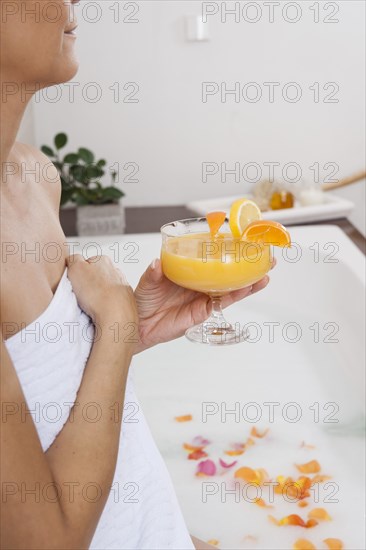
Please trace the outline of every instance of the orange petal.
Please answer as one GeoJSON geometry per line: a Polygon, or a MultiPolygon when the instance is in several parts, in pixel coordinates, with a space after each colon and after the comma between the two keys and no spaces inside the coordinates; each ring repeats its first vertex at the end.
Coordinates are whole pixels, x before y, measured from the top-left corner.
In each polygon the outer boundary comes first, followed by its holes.
{"type": "Polygon", "coordinates": [[[245,447],[249,447],[250,446],[255,445],[255,441],[250,437],[249,437],[246,442],[245,445],[245,447]]]}
{"type": "Polygon", "coordinates": [[[192,416],[191,414],[186,414],[188,415],[184,415],[175,417],[175,420],[178,422],[186,422],[191,421],[193,417],[192,416]]]}
{"type": "Polygon", "coordinates": [[[255,470],[257,477],[258,481],[259,480],[261,484],[262,483],[268,479],[268,473],[262,468],[255,470]]]}
{"type": "Polygon", "coordinates": [[[316,550],[316,547],[309,541],[305,539],[299,539],[294,543],[293,548],[293,550],[316,550]]]}
{"type": "Polygon", "coordinates": [[[328,538],[322,541],[327,545],[327,546],[329,550],[343,550],[344,546],[342,541],[340,539],[332,538],[328,538]]]}
{"type": "Polygon", "coordinates": [[[202,450],[205,448],[201,446],[194,446],[190,444],[184,443],[183,446],[184,449],[190,452],[192,452],[202,450]]]}
{"type": "Polygon", "coordinates": [[[311,510],[310,510],[308,514],[308,518],[331,521],[332,518],[324,508],[315,508],[311,510]]]}
{"type": "Polygon", "coordinates": [[[302,527],[306,527],[306,525],[304,521],[301,517],[296,514],[291,514],[289,515],[284,517],[280,520],[278,520],[272,516],[269,515],[268,517],[272,523],[274,523],[279,526],[292,525],[300,526],[302,527]]]}
{"type": "Polygon", "coordinates": [[[268,515],[268,518],[271,522],[272,523],[278,526],[279,525],[279,521],[271,515],[268,515]]]}
{"type": "Polygon", "coordinates": [[[328,480],[332,479],[331,476],[323,475],[320,474],[313,477],[311,481],[312,482],[311,485],[313,485],[316,483],[321,483],[328,480]]]}
{"type": "Polygon", "coordinates": [[[315,446],[310,444],[306,444],[305,441],[302,441],[301,446],[300,444],[300,448],[313,449],[317,448],[315,446]]]}
{"type": "Polygon", "coordinates": [[[237,450],[232,450],[224,451],[225,454],[229,456],[238,456],[243,454],[244,453],[244,449],[239,449],[237,450]]]}
{"type": "Polygon", "coordinates": [[[260,507],[265,508],[273,508],[273,506],[266,504],[266,502],[261,498],[259,498],[255,500],[254,503],[260,507]]]}
{"type": "Polygon", "coordinates": [[[302,473],[318,473],[321,469],[320,465],[317,460],[313,460],[309,462],[301,465],[295,465],[298,470],[302,473]]]}
{"type": "Polygon", "coordinates": [[[277,476],[276,480],[278,484],[274,486],[274,492],[277,494],[283,494],[285,488],[288,484],[292,484],[294,483],[292,478],[290,477],[287,478],[283,476],[277,476]]]}
{"type": "Polygon", "coordinates": [[[309,519],[306,523],[306,528],[310,528],[314,527],[319,524],[318,523],[315,519],[309,519]]]}
{"type": "Polygon", "coordinates": [[[297,504],[298,506],[302,508],[303,507],[309,506],[308,505],[309,503],[308,502],[304,500],[300,500],[297,504]]]}
{"type": "Polygon", "coordinates": [[[242,479],[247,482],[251,483],[262,484],[264,480],[268,478],[267,472],[263,469],[254,470],[248,467],[241,467],[235,472],[234,477],[242,479]]]}
{"type": "Polygon", "coordinates": [[[257,476],[256,471],[248,467],[241,467],[235,472],[234,477],[242,479],[247,482],[254,482],[254,484],[257,480],[257,476]]]}
{"type": "Polygon", "coordinates": [[[260,432],[255,428],[257,427],[252,427],[251,432],[250,432],[252,436],[257,438],[261,438],[265,437],[269,430],[270,429],[263,430],[265,431],[260,432]]]}
{"type": "Polygon", "coordinates": [[[306,525],[304,521],[301,517],[296,514],[291,514],[287,516],[286,516],[280,520],[280,525],[293,525],[305,527],[306,525]]]}
{"type": "Polygon", "coordinates": [[[215,539],[211,539],[207,541],[207,543],[213,546],[218,546],[219,544],[219,540],[215,539]]]}
{"type": "Polygon", "coordinates": [[[226,213],[224,212],[218,211],[220,212],[212,212],[207,214],[206,217],[210,229],[211,237],[215,237],[223,223],[224,223],[226,217],[226,213]]]}

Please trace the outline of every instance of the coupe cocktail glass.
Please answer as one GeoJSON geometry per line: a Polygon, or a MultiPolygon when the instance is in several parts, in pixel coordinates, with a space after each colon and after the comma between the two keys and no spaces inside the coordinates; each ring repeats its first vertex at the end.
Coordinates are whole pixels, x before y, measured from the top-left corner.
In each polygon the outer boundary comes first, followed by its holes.
{"type": "Polygon", "coordinates": [[[230,292],[250,286],[261,279],[270,270],[272,262],[271,246],[263,242],[250,242],[233,238],[227,219],[215,237],[211,236],[209,226],[205,217],[174,221],[161,227],[162,241],[161,259],[163,271],[166,277],[181,287],[206,294],[212,299],[212,312],[210,317],[203,323],[193,326],[186,331],[186,337],[193,342],[217,345],[225,345],[238,343],[248,339],[248,333],[240,323],[235,323],[235,327],[225,320],[222,310],[222,298],[230,292]]]}

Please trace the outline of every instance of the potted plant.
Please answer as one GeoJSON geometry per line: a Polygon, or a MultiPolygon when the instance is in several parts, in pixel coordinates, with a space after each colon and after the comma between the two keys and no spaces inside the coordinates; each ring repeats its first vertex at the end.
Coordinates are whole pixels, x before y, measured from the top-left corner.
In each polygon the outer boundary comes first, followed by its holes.
{"type": "Polygon", "coordinates": [[[122,234],[125,229],[125,219],[124,210],[121,199],[125,194],[114,185],[118,174],[115,170],[110,172],[112,184],[104,187],[100,180],[105,174],[106,160],[102,159],[96,161],[95,155],[88,149],[81,147],[75,152],[69,152],[62,158],[60,152],[66,145],[69,137],[64,133],[58,133],[54,139],[54,148],[44,145],[41,149],[51,160],[59,172],[62,185],[61,206],[72,203],[76,205],[76,222],[77,232],[79,236],[107,234],[122,234]]]}

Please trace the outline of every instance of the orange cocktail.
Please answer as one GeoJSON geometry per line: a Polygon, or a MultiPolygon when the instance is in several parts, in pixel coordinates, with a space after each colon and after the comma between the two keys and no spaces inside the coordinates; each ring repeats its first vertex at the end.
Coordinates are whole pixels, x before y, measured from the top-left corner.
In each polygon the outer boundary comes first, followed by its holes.
{"type": "Polygon", "coordinates": [[[245,340],[248,334],[240,332],[225,320],[221,307],[222,297],[229,293],[252,285],[263,278],[272,266],[271,246],[290,246],[290,237],[285,228],[276,222],[261,220],[260,211],[255,203],[246,199],[240,199],[232,205],[229,221],[224,212],[213,212],[202,218],[194,218],[172,222],[161,227],[162,239],[161,259],[163,271],[166,277],[176,284],[187,289],[207,294],[212,300],[212,313],[208,320],[187,330],[186,335],[191,341],[210,344],[232,344],[245,340]]]}
{"type": "Polygon", "coordinates": [[[221,233],[211,239],[210,232],[196,233],[168,238],[163,246],[161,255],[164,274],[172,281],[183,287],[208,294],[212,296],[222,296],[234,290],[244,288],[260,280],[269,270],[272,262],[270,245],[245,241],[234,239],[231,233],[221,233]]]}

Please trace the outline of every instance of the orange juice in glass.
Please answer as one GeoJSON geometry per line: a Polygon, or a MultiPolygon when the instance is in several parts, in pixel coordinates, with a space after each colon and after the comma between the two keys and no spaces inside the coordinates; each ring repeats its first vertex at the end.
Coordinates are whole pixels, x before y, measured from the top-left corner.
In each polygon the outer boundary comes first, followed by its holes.
{"type": "Polygon", "coordinates": [[[188,289],[207,294],[212,299],[212,314],[208,320],[187,330],[186,335],[188,339],[194,342],[223,345],[237,343],[246,339],[248,334],[239,331],[226,321],[222,313],[221,304],[222,297],[231,292],[251,285],[263,278],[266,273],[270,270],[272,262],[271,245],[264,242],[252,242],[233,237],[227,219],[223,224],[220,231],[214,237],[210,232],[210,228],[206,218],[194,218],[168,223],[161,228],[162,238],[161,258],[163,271],[166,277],[178,285],[188,289]]]}

